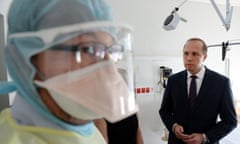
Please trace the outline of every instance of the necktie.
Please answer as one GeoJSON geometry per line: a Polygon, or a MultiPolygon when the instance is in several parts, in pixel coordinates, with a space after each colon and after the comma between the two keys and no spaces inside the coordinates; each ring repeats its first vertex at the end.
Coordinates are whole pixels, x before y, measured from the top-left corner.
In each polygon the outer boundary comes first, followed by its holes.
{"type": "Polygon", "coordinates": [[[189,92],[189,99],[191,107],[192,109],[193,107],[195,98],[197,97],[196,82],[196,80],[197,76],[193,75],[191,76],[191,80],[189,92]]]}

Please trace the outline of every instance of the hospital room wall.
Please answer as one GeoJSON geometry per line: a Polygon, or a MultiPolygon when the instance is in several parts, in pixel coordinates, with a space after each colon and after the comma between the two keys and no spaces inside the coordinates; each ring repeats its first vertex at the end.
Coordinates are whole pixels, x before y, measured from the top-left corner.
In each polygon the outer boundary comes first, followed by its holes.
{"type": "MultiPolygon", "coordinates": [[[[170,1],[166,0],[130,0],[123,0],[119,1],[113,0],[108,0],[112,6],[116,17],[116,21],[129,23],[134,28],[134,41],[133,45],[134,57],[134,66],[136,82],[136,88],[150,88],[150,93],[139,93],[136,95],[139,106],[139,114],[141,126],[145,143],[158,144],[163,144],[162,138],[165,136],[164,127],[159,116],[158,111],[161,103],[162,95],[165,89],[161,89],[157,83],[160,79],[160,66],[167,66],[173,69],[173,74],[183,69],[182,56],[182,50],[184,42],[191,37],[199,37],[205,40],[208,45],[220,44],[229,40],[235,40],[240,38],[240,7],[234,7],[231,25],[229,32],[225,29],[212,5],[209,3],[198,3],[189,1],[182,6],[179,11],[180,16],[188,20],[186,23],[180,21],[174,31],[165,31],[162,27],[164,21],[174,8],[180,4],[184,0],[174,0],[170,1]]],[[[215,70],[225,75],[230,76],[231,80],[238,78],[239,80],[232,81],[235,87],[234,94],[239,97],[238,92],[239,88],[238,83],[240,80],[238,76],[240,70],[237,70],[237,62],[239,61],[240,45],[238,46],[234,46],[231,50],[227,52],[226,61],[221,61],[221,47],[215,47],[209,48],[207,60],[205,62],[208,68],[215,70]]],[[[218,6],[225,17],[225,5],[218,5],[218,6]]]]}

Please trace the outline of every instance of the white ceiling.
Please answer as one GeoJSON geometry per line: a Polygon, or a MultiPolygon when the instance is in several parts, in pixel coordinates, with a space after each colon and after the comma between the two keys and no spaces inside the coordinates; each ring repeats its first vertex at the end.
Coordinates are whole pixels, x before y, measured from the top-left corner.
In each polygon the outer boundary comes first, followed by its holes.
{"type": "MultiPolygon", "coordinates": [[[[240,6],[240,0],[229,0],[229,1],[232,7],[233,6],[240,6]]],[[[227,1],[228,0],[215,0],[215,3],[220,4],[224,4],[225,5],[227,1]]],[[[199,2],[210,3],[210,0],[188,0],[190,1],[199,2]]]]}

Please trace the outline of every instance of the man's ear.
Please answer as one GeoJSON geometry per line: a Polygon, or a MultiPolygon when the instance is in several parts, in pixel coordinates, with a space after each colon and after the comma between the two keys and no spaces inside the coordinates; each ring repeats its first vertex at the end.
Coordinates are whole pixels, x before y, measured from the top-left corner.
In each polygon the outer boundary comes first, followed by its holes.
{"type": "Polygon", "coordinates": [[[203,60],[204,62],[206,60],[207,56],[207,54],[205,54],[203,60]]]}

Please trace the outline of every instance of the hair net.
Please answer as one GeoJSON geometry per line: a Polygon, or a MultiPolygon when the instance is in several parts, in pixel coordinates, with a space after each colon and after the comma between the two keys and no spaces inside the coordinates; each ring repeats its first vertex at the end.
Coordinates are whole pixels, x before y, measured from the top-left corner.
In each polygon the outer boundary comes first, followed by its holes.
{"type": "MultiPolygon", "coordinates": [[[[8,18],[8,33],[11,34],[22,32],[36,31],[38,30],[61,26],[95,21],[112,21],[112,15],[111,10],[104,0],[13,0],[12,4],[9,11],[8,18]]],[[[5,55],[7,67],[11,77],[15,83],[18,91],[23,98],[35,108],[42,113],[45,117],[67,129],[75,131],[79,133],[87,135],[91,133],[93,125],[92,123],[82,126],[73,126],[62,121],[55,117],[44,105],[41,101],[39,96],[32,82],[35,72],[30,62],[30,59],[32,51],[42,48],[42,44],[37,41],[33,40],[25,39],[18,40],[9,38],[8,41],[8,46],[5,50],[5,55]]]]}

